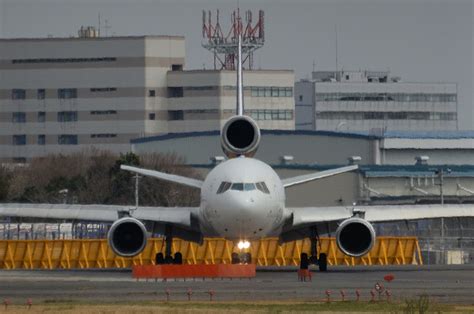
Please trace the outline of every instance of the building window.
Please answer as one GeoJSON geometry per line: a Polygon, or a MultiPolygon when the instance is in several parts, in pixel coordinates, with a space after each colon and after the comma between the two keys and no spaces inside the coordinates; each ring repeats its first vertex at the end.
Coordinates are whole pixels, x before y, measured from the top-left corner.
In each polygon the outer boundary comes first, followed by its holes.
{"type": "Polygon", "coordinates": [[[45,112],[38,112],[37,117],[37,122],[45,122],[45,112]]]}
{"type": "Polygon", "coordinates": [[[90,114],[93,115],[100,115],[113,114],[117,114],[117,111],[115,110],[102,110],[100,111],[90,111],[90,114]]]}
{"type": "Polygon", "coordinates": [[[12,144],[15,145],[26,145],[26,135],[13,135],[12,138],[12,144]]]}
{"type": "Polygon", "coordinates": [[[156,91],[154,90],[149,90],[149,92],[148,96],[151,97],[155,97],[156,95],[156,91]]]}
{"type": "Polygon", "coordinates": [[[77,121],[77,111],[63,111],[57,113],[57,118],[58,122],[70,122],[77,121]]]}
{"type": "Polygon", "coordinates": [[[37,142],[38,145],[45,145],[45,135],[38,135],[37,142]]]}
{"type": "Polygon", "coordinates": [[[104,134],[91,134],[90,138],[112,138],[117,137],[117,134],[112,134],[106,133],[104,134]]]}
{"type": "Polygon", "coordinates": [[[102,57],[100,58],[49,58],[27,59],[14,59],[12,60],[12,64],[25,64],[46,63],[72,63],[95,62],[111,62],[116,61],[116,57],[102,57]]]}
{"type": "Polygon", "coordinates": [[[13,112],[12,115],[12,122],[15,123],[25,123],[26,121],[26,113],[22,112],[13,112]]]}
{"type": "Polygon", "coordinates": [[[26,113],[22,112],[16,112],[12,113],[12,122],[17,123],[25,123],[26,121],[26,113]]]}
{"type": "Polygon", "coordinates": [[[168,120],[184,120],[184,114],[183,110],[172,110],[168,111],[168,120]]]}
{"type": "Polygon", "coordinates": [[[117,88],[113,87],[106,87],[104,88],[90,88],[90,92],[112,92],[117,90],[117,88]]]}
{"type": "Polygon", "coordinates": [[[250,115],[253,119],[258,120],[293,120],[293,110],[246,110],[246,113],[250,115]]]}
{"type": "Polygon", "coordinates": [[[150,121],[151,120],[155,120],[156,116],[156,114],[154,113],[149,113],[148,117],[150,121]]]}
{"type": "Polygon", "coordinates": [[[183,97],[183,87],[168,87],[168,97],[171,98],[176,98],[183,97]]]}
{"type": "Polygon", "coordinates": [[[12,162],[19,163],[26,163],[26,158],[24,157],[15,157],[11,159],[14,161],[12,162]]]}
{"type": "Polygon", "coordinates": [[[68,99],[77,98],[77,89],[75,88],[67,88],[63,89],[58,89],[58,98],[61,99],[68,99]]]}
{"type": "Polygon", "coordinates": [[[172,64],[171,68],[173,72],[174,71],[182,71],[183,69],[183,65],[181,64],[172,64]]]}
{"type": "Polygon", "coordinates": [[[63,145],[77,145],[78,143],[78,136],[76,135],[58,135],[58,144],[63,145]]]}
{"type": "Polygon", "coordinates": [[[14,100],[25,99],[26,97],[26,90],[24,89],[13,89],[12,92],[12,99],[14,100]]]}
{"type": "Polygon", "coordinates": [[[299,101],[302,102],[303,100],[303,95],[299,95],[299,101]]]}
{"type": "Polygon", "coordinates": [[[45,99],[46,93],[45,89],[38,89],[37,92],[37,99],[41,100],[44,99],[45,99]]]}

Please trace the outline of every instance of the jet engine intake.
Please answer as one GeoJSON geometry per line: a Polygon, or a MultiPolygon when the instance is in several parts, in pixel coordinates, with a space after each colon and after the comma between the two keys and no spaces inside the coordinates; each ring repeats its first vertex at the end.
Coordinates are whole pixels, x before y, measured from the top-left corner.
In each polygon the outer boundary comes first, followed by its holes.
{"type": "Polygon", "coordinates": [[[242,155],[249,157],[253,156],[256,152],[260,141],[260,130],[256,122],[251,118],[247,116],[234,116],[227,121],[222,129],[221,138],[221,143],[225,154],[230,158],[242,155]]]}
{"type": "Polygon", "coordinates": [[[354,257],[361,257],[369,252],[375,243],[375,231],[372,225],[367,221],[361,218],[354,217],[345,220],[340,224],[336,231],[336,239],[337,245],[341,251],[347,255],[354,257]]]}
{"type": "Polygon", "coordinates": [[[124,217],[114,222],[108,232],[108,241],[109,245],[116,254],[123,257],[132,257],[141,253],[145,248],[147,241],[147,234],[146,229],[143,223],[136,219],[131,217],[124,217]]]}

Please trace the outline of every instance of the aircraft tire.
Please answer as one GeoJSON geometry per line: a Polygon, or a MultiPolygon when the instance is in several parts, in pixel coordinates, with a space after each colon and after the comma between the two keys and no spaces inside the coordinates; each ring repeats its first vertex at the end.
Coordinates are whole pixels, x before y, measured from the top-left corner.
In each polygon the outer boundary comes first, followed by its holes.
{"type": "Polygon", "coordinates": [[[163,253],[160,252],[156,254],[155,259],[155,263],[156,265],[160,265],[164,264],[164,257],[163,253]]]}
{"type": "Polygon", "coordinates": [[[309,262],[307,253],[301,253],[300,258],[300,269],[308,269],[309,266],[309,262]]]}
{"type": "Polygon", "coordinates": [[[178,264],[179,265],[183,264],[182,254],[180,252],[176,252],[175,254],[174,261],[173,260],[174,264],[178,264]]]}
{"type": "Polygon", "coordinates": [[[244,256],[244,258],[243,263],[246,264],[251,264],[252,260],[251,253],[247,252],[249,253],[245,253],[244,256]]]}
{"type": "Polygon", "coordinates": [[[324,253],[320,253],[319,258],[319,268],[320,272],[326,272],[327,270],[327,255],[324,253]]]}
{"type": "Polygon", "coordinates": [[[232,252],[231,263],[234,264],[239,264],[240,262],[239,254],[235,252],[233,254],[232,252]]]}

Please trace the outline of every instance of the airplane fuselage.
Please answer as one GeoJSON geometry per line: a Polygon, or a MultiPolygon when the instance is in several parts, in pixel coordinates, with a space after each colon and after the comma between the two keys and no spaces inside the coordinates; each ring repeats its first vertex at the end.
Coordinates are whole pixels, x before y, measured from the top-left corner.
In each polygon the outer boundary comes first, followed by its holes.
{"type": "Polygon", "coordinates": [[[218,236],[236,240],[250,240],[270,236],[275,236],[280,233],[283,221],[287,214],[285,208],[285,190],[277,173],[268,165],[263,162],[253,158],[239,157],[221,163],[211,170],[204,181],[201,191],[200,222],[205,236],[218,236]]]}

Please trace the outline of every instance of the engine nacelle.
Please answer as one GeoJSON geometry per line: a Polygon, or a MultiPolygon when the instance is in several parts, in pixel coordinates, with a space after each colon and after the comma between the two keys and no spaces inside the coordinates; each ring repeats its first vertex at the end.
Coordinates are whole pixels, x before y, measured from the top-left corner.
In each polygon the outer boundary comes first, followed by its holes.
{"type": "Polygon", "coordinates": [[[123,257],[132,257],[141,253],[145,248],[147,241],[147,232],[143,223],[136,219],[131,217],[124,217],[114,222],[108,232],[108,241],[109,245],[116,254],[123,257]]]}
{"type": "Polygon", "coordinates": [[[260,141],[260,130],[256,122],[251,118],[247,116],[234,116],[227,121],[222,129],[221,138],[221,142],[224,153],[230,158],[232,158],[240,155],[244,155],[251,158],[256,152],[260,141]]]}
{"type": "Polygon", "coordinates": [[[355,257],[360,257],[368,253],[374,245],[376,235],[373,226],[367,221],[361,218],[354,217],[344,220],[339,226],[336,231],[336,242],[339,249],[347,255],[355,257]]]}

